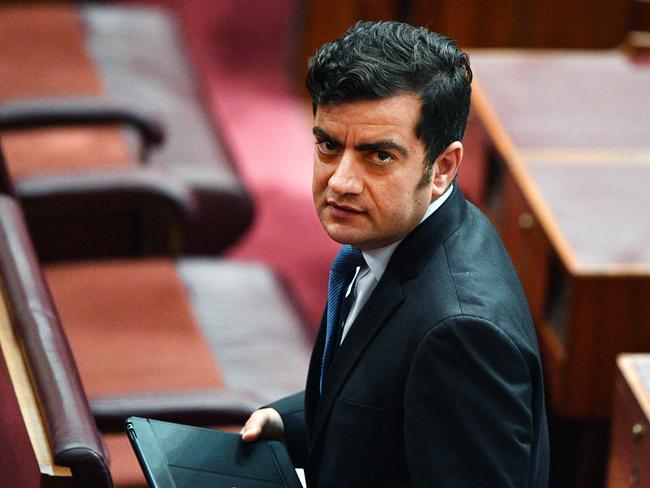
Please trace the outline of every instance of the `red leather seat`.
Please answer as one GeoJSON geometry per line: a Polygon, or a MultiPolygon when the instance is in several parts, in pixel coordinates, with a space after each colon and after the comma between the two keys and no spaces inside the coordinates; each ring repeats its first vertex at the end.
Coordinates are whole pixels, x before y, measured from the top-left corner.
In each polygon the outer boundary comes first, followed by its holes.
{"type": "MultiPolygon", "coordinates": [[[[165,144],[150,153],[146,164],[131,162],[111,167],[93,166],[93,155],[106,147],[92,143],[82,166],[43,170],[31,151],[48,152],[49,146],[24,145],[20,149],[31,164],[6,172],[0,153],[0,274],[12,321],[28,361],[58,464],[71,466],[79,486],[110,486],[112,478],[120,483],[138,483],[132,455],[122,462],[126,444],[123,435],[111,433],[106,437],[113,448],[119,444],[119,462],[108,469],[108,454],[98,431],[121,432],[124,417],[134,415],[207,425],[239,424],[258,406],[303,387],[312,338],[283,283],[265,265],[187,256],[215,252],[231,244],[250,222],[253,207],[223,147],[214,136],[201,109],[171,21],[158,11],[128,7],[80,7],[88,43],[103,80],[107,98],[117,99],[134,114],[152,106],[165,127],[165,144]],[[14,197],[18,194],[45,265],[38,262],[22,210],[14,197]],[[168,252],[183,252],[181,257],[140,257],[168,252]],[[149,242],[144,247],[137,239],[145,233],[149,242]]],[[[44,123],[33,120],[46,109],[61,112],[61,107],[13,105],[6,114],[6,128],[44,123]]],[[[127,122],[151,140],[147,119],[127,122]]],[[[50,139],[53,145],[71,143],[65,132],[50,139]]],[[[79,115],[74,103],[63,107],[71,118],[79,115]]],[[[99,105],[99,109],[115,110],[115,105],[99,105]]]]}
{"type": "Polygon", "coordinates": [[[252,410],[280,395],[291,393],[303,387],[311,340],[286,290],[271,271],[260,264],[231,262],[210,258],[166,258],[70,262],[45,265],[43,274],[32,247],[20,207],[10,195],[11,187],[0,194],[0,272],[11,319],[29,363],[59,465],[71,466],[77,478],[92,480],[86,486],[108,486],[107,455],[97,433],[98,425],[103,431],[121,430],[125,416],[137,415],[205,425],[240,424],[252,410]]]}
{"type": "MultiPolygon", "coordinates": [[[[33,139],[17,140],[13,131],[7,153],[9,171],[16,185],[39,258],[49,260],[170,253],[175,254],[216,254],[227,248],[247,229],[253,218],[253,201],[240,180],[229,154],[204,111],[174,20],[162,11],[149,7],[88,5],[76,7],[38,6],[0,8],[0,46],[6,64],[35,64],[32,76],[55,80],[69,76],[59,58],[53,59],[43,53],[49,44],[59,44],[69,37],[83,36],[84,54],[89,56],[90,86],[100,85],[101,93],[90,96],[86,93],[75,96],[73,79],[67,88],[50,83],[11,78],[25,76],[20,65],[3,73],[0,94],[0,131],[38,129],[33,139]],[[42,127],[67,123],[71,126],[117,123],[137,128],[145,141],[142,145],[127,134],[125,147],[112,147],[100,133],[97,139],[85,139],[74,132],[60,132],[48,140],[42,127]],[[141,147],[152,148],[148,120],[156,120],[165,130],[164,142],[148,152],[146,163],[128,155],[141,153],[141,147]],[[49,162],[33,157],[34,145],[50,144],[49,154],[66,154],[66,147],[82,155],[77,162],[54,156],[49,162]],[[57,22],[71,24],[48,31],[45,26],[57,22]],[[6,51],[24,51],[25,56],[13,59],[6,51]],[[23,85],[39,85],[26,92],[23,85]],[[62,100],[60,90],[67,94],[62,100]]],[[[81,56],[71,51],[69,57],[81,56]]],[[[63,46],[58,52],[65,57],[63,46]]]]}

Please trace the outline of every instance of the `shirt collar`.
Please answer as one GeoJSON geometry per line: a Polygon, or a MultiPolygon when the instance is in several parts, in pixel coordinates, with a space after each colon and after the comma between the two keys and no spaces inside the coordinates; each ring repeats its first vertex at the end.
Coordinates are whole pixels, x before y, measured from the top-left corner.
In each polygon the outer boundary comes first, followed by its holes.
{"type": "MultiPolygon", "coordinates": [[[[370,271],[375,279],[379,281],[384,272],[393,253],[403,239],[383,247],[366,251],[361,251],[370,271]]],[[[452,192],[453,188],[453,182],[446,191],[439,197],[430,203],[420,223],[429,217],[448,199],[452,192]]]]}

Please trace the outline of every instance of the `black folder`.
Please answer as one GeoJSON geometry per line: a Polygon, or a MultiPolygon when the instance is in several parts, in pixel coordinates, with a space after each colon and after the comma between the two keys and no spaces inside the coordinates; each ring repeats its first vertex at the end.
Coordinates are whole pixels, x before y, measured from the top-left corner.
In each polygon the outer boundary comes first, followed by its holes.
{"type": "Polygon", "coordinates": [[[298,488],[302,487],[285,447],[281,442],[261,439],[252,443],[242,441],[240,435],[215,430],[135,417],[129,417],[125,425],[130,441],[150,486],[156,488],[199,488],[203,487],[226,488],[298,488]]]}

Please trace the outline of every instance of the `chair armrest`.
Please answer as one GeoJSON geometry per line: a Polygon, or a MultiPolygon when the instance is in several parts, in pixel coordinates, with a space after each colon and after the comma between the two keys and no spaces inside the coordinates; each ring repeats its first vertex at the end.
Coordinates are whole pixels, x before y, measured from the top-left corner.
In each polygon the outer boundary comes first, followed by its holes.
{"type": "Polygon", "coordinates": [[[31,231],[32,240],[40,258],[46,261],[71,259],[160,254],[177,254],[182,252],[185,239],[185,224],[196,220],[197,204],[195,191],[180,179],[171,177],[165,169],[151,166],[146,168],[132,168],[110,171],[93,171],[48,175],[32,180],[20,181],[17,186],[31,231]],[[55,238],[56,235],[68,236],[63,239],[55,238]]]}
{"type": "Polygon", "coordinates": [[[0,106],[0,130],[27,130],[44,127],[80,125],[99,125],[124,124],[133,127],[140,135],[141,141],[140,161],[146,161],[152,149],[162,144],[164,140],[164,130],[162,124],[150,116],[143,114],[132,108],[109,99],[87,98],[51,98],[3,102],[0,106]]]}
{"type": "Polygon", "coordinates": [[[29,239],[20,208],[12,198],[0,194],[0,277],[13,328],[20,342],[39,401],[47,435],[57,464],[71,467],[78,486],[112,487],[108,463],[108,456],[90,410],[70,349],[29,239]]]}

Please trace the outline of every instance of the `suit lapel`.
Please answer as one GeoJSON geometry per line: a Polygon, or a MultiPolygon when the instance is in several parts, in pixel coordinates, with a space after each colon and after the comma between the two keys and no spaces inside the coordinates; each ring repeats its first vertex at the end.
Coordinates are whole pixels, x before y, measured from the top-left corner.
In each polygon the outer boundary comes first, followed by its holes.
{"type": "Polygon", "coordinates": [[[309,367],[305,392],[305,416],[307,440],[310,445],[313,437],[313,431],[314,421],[320,397],[319,386],[321,369],[322,355],[324,347],[326,326],[326,313],[322,318],[312,353],[309,367]]]}

